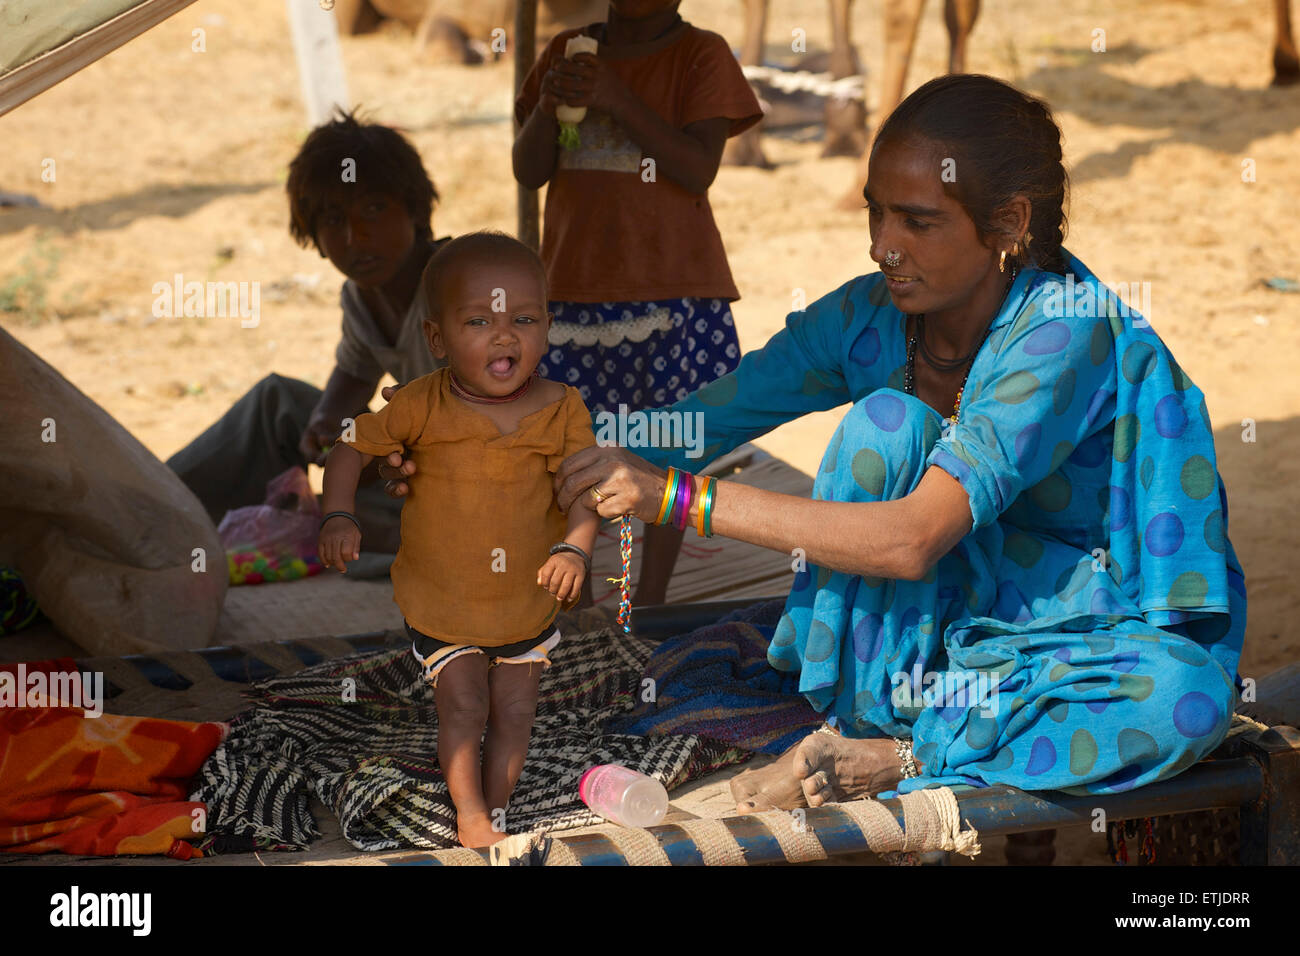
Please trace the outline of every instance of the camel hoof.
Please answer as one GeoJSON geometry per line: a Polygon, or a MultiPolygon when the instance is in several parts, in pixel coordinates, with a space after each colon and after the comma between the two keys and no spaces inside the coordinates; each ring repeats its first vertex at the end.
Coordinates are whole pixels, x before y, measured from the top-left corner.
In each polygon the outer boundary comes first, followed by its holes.
{"type": "Polygon", "coordinates": [[[1270,85],[1274,87],[1284,87],[1300,84],[1300,63],[1295,61],[1285,62],[1274,61],[1274,75],[1270,85]]]}
{"type": "Polygon", "coordinates": [[[725,146],[722,161],[722,165],[755,167],[770,170],[776,167],[766,157],[762,147],[760,130],[761,124],[729,140],[725,146]]]}
{"type": "Polygon", "coordinates": [[[867,143],[866,132],[867,111],[864,103],[859,99],[839,100],[827,100],[825,107],[825,136],[822,157],[845,156],[861,157],[867,143]]]}

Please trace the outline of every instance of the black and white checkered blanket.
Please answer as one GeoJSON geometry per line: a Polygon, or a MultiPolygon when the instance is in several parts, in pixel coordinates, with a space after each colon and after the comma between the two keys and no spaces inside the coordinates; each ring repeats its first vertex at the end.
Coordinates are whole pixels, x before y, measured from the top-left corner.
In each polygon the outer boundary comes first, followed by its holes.
{"type": "MultiPolygon", "coordinates": [[[[208,834],[234,841],[303,848],[320,835],[308,805],[312,792],[338,816],[343,834],[358,850],[458,847],[454,808],[436,759],[437,723],[432,689],[420,680],[419,666],[407,648],[326,661],[296,674],[260,682],[251,692],[260,703],[235,720],[231,734],[203,766],[190,799],[208,804],[208,834]]],[[[607,627],[567,637],[552,653],[553,666],[542,675],[537,716],[527,759],[504,821],[508,833],[574,828],[602,822],[578,799],[578,778],[593,764],[620,763],[658,779],[670,790],[690,779],[747,758],[748,752],[693,735],[646,737],[601,732],[606,720],[631,710],[642,692],[641,674],[653,646],[607,627]]]]}

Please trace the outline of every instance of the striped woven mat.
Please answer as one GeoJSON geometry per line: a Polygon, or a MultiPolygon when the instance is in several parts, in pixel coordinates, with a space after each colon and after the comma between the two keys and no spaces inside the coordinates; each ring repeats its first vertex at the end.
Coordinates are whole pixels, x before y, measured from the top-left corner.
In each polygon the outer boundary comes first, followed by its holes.
{"type": "MultiPolygon", "coordinates": [[[[309,809],[312,794],[337,816],[344,837],[355,849],[373,851],[407,847],[436,849],[458,846],[454,809],[437,762],[437,719],[432,690],[421,680],[418,663],[405,647],[326,661],[293,674],[260,681],[251,688],[257,702],[235,722],[229,737],[203,766],[191,798],[208,806],[209,850],[282,847],[305,848],[320,835],[309,809]]],[[[748,758],[750,752],[691,734],[648,737],[602,732],[607,720],[634,707],[652,644],[608,625],[568,635],[552,654],[553,666],[543,674],[530,751],[503,822],[506,833],[574,828],[602,822],[578,797],[578,779],[591,766],[616,762],[656,778],[668,788],[748,758]]]]}

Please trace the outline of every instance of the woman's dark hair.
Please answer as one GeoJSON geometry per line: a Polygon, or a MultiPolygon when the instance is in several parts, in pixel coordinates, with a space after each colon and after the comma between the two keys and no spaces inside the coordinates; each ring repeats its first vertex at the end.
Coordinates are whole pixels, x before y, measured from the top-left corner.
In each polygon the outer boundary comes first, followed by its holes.
{"type": "Polygon", "coordinates": [[[1065,235],[1068,179],[1062,160],[1061,131],[1046,103],[994,78],[976,74],[954,74],[930,80],[907,97],[883,123],[872,146],[873,153],[886,140],[918,136],[935,142],[956,164],[956,178],[944,184],[945,191],[962,205],[982,237],[1006,232],[995,218],[995,212],[1016,195],[1024,195],[1031,202],[1030,244],[1022,242],[1016,265],[1035,267],[1063,274],[1066,269],[1060,247],[1065,235]]]}
{"type": "Polygon", "coordinates": [[[359,122],[355,114],[340,112],[335,119],[312,130],[291,162],[286,186],[290,204],[290,234],[302,247],[315,244],[317,219],[323,207],[345,187],[355,185],[373,189],[397,197],[406,208],[415,225],[417,238],[432,239],[431,216],[438,194],[415,148],[397,131],[385,126],[359,122]],[[346,169],[352,170],[355,177],[343,178],[346,169]]]}

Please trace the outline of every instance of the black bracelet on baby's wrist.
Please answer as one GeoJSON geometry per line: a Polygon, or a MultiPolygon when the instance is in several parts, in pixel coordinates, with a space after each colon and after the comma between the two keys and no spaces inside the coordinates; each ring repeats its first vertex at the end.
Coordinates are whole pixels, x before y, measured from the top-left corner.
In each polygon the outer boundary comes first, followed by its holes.
{"type": "Polygon", "coordinates": [[[359,521],[355,515],[350,512],[344,511],[334,511],[322,516],[318,530],[322,530],[325,524],[331,519],[335,517],[346,517],[355,524],[359,532],[362,531],[359,521]]]}
{"type": "Polygon", "coordinates": [[[568,551],[576,554],[582,558],[586,572],[590,573],[591,559],[585,550],[575,545],[565,542],[561,542],[552,546],[549,552],[552,555],[564,551],[568,551]]]}

